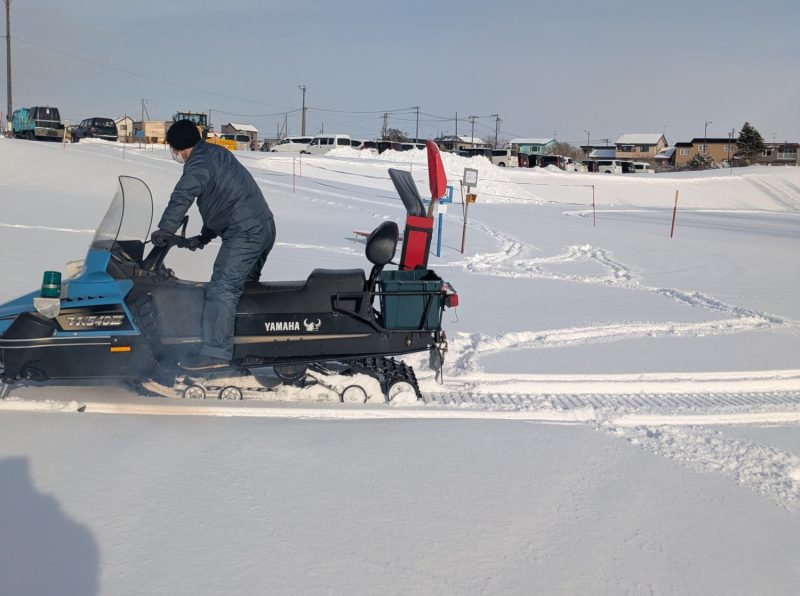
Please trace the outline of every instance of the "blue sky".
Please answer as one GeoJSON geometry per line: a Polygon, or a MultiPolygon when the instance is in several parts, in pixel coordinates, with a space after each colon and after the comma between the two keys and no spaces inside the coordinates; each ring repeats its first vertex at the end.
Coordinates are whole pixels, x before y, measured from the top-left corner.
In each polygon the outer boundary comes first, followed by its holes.
{"type": "Polygon", "coordinates": [[[670,143],[702,136],[707,120],[709,136],[725,136],[749,120],[766,139],[800,141],[800,33],[800,2],[785,0],[755,2],[687,1],[637,2],[471,1],[308,1],[280,2],[245,0],[209,3],[185,0],[114,2],[95,0],[13,0],[12,9],[13,105],[56,104],[72,122],[94,115],[140,114],[140,98],[146,98],[150,117],[168,120],[176,110],[212,111],[213,122],[248,122],[273,135],[286,114],[290,133],[299,134],[301,94],[298,84],[307,84],[308,132],[323,130],[372,138],[380,132],[383,111],[391,111],[388,124],[414,135],[416,123],[411,107],[420,106],[420,137],[454,132],[456,111],[460,117],[459,132],[469,132],[468,116],[475,115],[475,136],[492,137],[496,126],[491,114],[500,114],[500,137],[549,136],[577,144],[590,140],[613,139],[625,132],[665,132],[670,143]]]}

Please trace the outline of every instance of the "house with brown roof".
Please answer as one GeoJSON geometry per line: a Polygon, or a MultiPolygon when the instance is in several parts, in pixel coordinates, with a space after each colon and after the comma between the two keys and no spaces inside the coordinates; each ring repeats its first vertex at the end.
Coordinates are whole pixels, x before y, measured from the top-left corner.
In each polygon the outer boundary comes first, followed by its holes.
{"type": "Polygon", "coordinates": [[[628,133],[622,135],[615,141],[616,153],[616,159],[620,160],[641,161],[646,161],[650,163],[655,163],[655,157],[658,152],[665,148],[668,144],[664,135],[659,133],[628,133]]]}

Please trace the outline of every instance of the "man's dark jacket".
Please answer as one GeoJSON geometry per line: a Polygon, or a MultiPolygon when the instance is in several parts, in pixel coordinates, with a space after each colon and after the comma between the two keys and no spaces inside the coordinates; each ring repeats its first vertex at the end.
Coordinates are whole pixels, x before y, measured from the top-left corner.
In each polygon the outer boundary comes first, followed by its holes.
{"type": "Polygon", "coordinates": [[[228,149],[201,141],[193,149],[184,166],[183,174],[172,193],[168,204],[158,225],[159,229],[175,233],[195,198],[203,220],[203,227],[218,235],[230,226],[246,221],[265,221],[272,218],[272,213],[261,191],[252,176],[228,149]]]}

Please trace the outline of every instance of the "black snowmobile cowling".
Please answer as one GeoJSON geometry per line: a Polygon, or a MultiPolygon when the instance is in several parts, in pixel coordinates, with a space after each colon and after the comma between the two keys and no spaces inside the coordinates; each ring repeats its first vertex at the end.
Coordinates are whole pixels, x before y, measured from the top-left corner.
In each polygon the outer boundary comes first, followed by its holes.
{"type": "MultiPolygon", "coordinates": [[[[122,176],[117,194],[97,231],[80,271],[62,283],[60,298],[42,299],[36,291],[0,307],[0,357],[3,383],[8,385],[23,379],[41,380],[90,378],[163,379],[180,374],[179,361],[199,348],[205,283],[180,280],[163,263],[171,248],[186,246],[186,219],[180,235],[173,236],[167,244],[144,253],[152,221],[152,197],[144,181],[122,176]]],[[[429,268],[410,271],[386,270],[396,253],[399,233],[397,224],[386,220],[367,237],[365,255],[372,266],[368,274],[362,269],[314,269],[306,280],[246,284],[236,312],[233,368],[243,371],[272,366],[280,379],[296,381],[307,367],[335,365],[374,374],[386,387],[401,378],[388,378],[384,366],[367,366],[363,362],[429,350],[440,368],[446,340],[441,324],[443,309],[457,304],[457,294],[429,268]]],[[[414,389],[420,393],[412,374],[414,389]]]]}

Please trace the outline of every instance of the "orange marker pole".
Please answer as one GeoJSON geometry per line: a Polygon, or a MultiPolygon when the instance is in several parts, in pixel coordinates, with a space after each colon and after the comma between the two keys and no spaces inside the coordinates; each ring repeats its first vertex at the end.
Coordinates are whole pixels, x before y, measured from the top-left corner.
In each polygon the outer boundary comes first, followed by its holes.
{"type": "Polygon", "coordinates": [[[671,229],[670,234],[670,238],[672,238],[673,237],[676,218],[676,216],[678,201],[679,192],[680,191],[676,190],[675,195],[675,199],[673,212],[671,229]]]}

